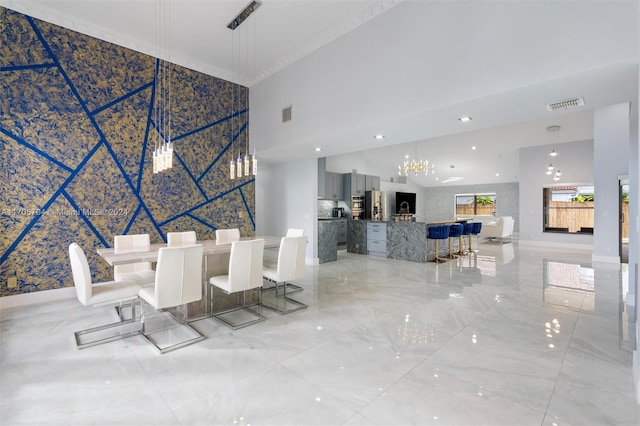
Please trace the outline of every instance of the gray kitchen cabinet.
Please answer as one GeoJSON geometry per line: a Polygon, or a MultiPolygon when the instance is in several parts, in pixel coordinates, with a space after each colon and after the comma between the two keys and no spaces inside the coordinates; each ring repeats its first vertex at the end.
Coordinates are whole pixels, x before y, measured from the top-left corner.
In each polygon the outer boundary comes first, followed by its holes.
{"type": "Polygon", "coordinates": [[[337,220],[337,244],[340,245],[346,245],[347,243],[347,220],[345,219],[343,220],[337,220]]]}
{"type": "Polygon", "coordinates": [[[339,200],[343,199],[343,178],[341,173],[327,172],[326,171],[325,176],[326,176],[325,183],[326,190],[325,195],[325,199],[339,200]]]}
{"type": "Polygon", "coordinates": [[[341,173],[329,172],[326,171],[326,158],[323,157],[318,159],[318,199],[341,200],[343,199],[343,178],[341,173]]]}
{"type": "Polygon", "coordinates": [[[365,178],[365,191],[379,191],[380,189],[380,176],[366,175],[365,178]]]}
{"type": "Polygon", "coordinates": [[[347,173],[343,175],[344,177],[344,197],[346,201],[351,202],[351,196],[364,196],[366,189],[366,179],[365,175],[356,173],[347,173]]]}
{"type": "Polygon", "coordinates": [[[387,257],[387,224],[378,222],[367,222],[367,246],[368,254],[382,256],[387,257]]]}

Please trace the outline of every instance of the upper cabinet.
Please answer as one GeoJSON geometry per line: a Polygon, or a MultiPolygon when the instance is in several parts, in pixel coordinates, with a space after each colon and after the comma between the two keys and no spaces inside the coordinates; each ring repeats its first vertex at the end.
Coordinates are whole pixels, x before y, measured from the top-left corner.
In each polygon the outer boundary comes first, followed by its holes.
{"type": "Polygon", "coordinates": [[[343,199],[343,178],[341,173],[327,172],[326,169],[326,160],[324,157],[318,159],[318,198],[322,199],[339,200],[343,199]]]}
{"type": "Polygon", "coordinates": [[[365,175],[365,191],[379,191],[380,189],[380,176],[365,175]]]}
{"type": "Polygon", "coordinates": [[[343,175],[344,179],[344,187],[343,187],[345,199],[350,202],[352,196],[365,196],[365,175],[354,173],[347,173],[343,175]]]}
{"type": "Polygon", "coordinates": [[[325,197],[326,199],[339,200],[343,199],[343,178],[341,173],[327,172],[325,174],[325,184],[326,188],[325,197]]]}
{"type": "Polygon", "coordinates": [[[366,175],[355,173],[346,173],[344,176],[344,194],[345,198],[349,198],[352,196],[364,196],[366,191],[380,190],[380,176],[366,175]]]}

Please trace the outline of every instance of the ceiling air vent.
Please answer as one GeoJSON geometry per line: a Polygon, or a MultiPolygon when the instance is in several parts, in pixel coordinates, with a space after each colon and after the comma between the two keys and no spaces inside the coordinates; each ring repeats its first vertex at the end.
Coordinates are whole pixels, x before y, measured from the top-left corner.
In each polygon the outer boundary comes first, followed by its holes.
{"type": "Polygon", "coordinates": [[[285,107],[282,110],[282,122],[284,123],[292,120],[292,105],[285,107]]]}
{"type": "Polygon", "coordinates": [[[584,97],[578,97],[580,98],[575,98],[563,100],[558,102],[550,103],[546,105],[548,111],[552,111],[565,110],[579,106],[584,105],[584,97]]]}

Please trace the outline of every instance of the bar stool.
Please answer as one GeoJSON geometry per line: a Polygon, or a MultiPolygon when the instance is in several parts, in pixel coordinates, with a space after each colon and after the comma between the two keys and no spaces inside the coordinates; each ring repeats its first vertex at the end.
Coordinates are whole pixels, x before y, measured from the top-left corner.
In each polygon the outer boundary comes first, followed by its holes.
{"type": "Polygon", "coordinates": [[[448,239],[450,229],[449,225],[439,225],[437,226],[432,226],[428,228],[428,238],[435,240],[435,258],[430,261],[438,263],[442,263],[446,261],[445,259],[439,257],[439,240],[443,240],[448,239]]]}
{"type": "Polygon", "coordinates": [[[465,250],[464,245],[465,245],[464,241],[464,237],[468,237],[470,238],[471,231],[473,226],[472,223],[464,223],[462,232],[459,238],[459,250],[456,254],[462,255],[466,255],[468,252],[468,250],[465,250]]]}
{"type": "Polygon", "coordinates": [[[462,233],[463,229],[463,225],[461,224],[452,224],[448,227],[450,227],[449,236],[449,252],[447,256],[450,259],[454,259],[458,257],[452,250],[453,250],[453,243],[452,239],[457,238],[459,238],[462,233]]]}
{"type": "Polygon", "coordinates": [[[478,236],[481,231],[482,227],[482,222],[473,222],[471,232],[469,238],[469,249],[470,253],[476,251],[472,249],[472,235],[476,236],[476,241],[478,241],[478,236]]]}

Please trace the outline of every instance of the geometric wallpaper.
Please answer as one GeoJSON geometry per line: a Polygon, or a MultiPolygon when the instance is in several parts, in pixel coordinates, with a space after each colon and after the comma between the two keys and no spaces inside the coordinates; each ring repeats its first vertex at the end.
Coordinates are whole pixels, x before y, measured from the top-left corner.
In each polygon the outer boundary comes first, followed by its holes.
{"type": "Polygon", "coordinates": [[[174,157],[173,168],[158,174],[152,174],[152,154],[157,136],[152,112],[155,106],[154,77],[160,61],[155,58],[0,7],[0,209],[0,296],[4,296],[73,286],[68,256],[68,245],[75,241],[85,250],[95,282],[114,279],[111,267],[96,254],[96,248],[111,247],[115,234],[150,233],[152,243],[166,242],[166,232],[195,230],[199,239],[215,239],[215,229],[238,227],[243,237],[255,235],[255,182],[253,178],[228,179],[228,165],[232,157],[246,151],[248,136],[248,88],[176,65],[171,66],[171,110],[174,157]],[[18,288],[8,288],[9,277],[17,277],[18,288]]]}

